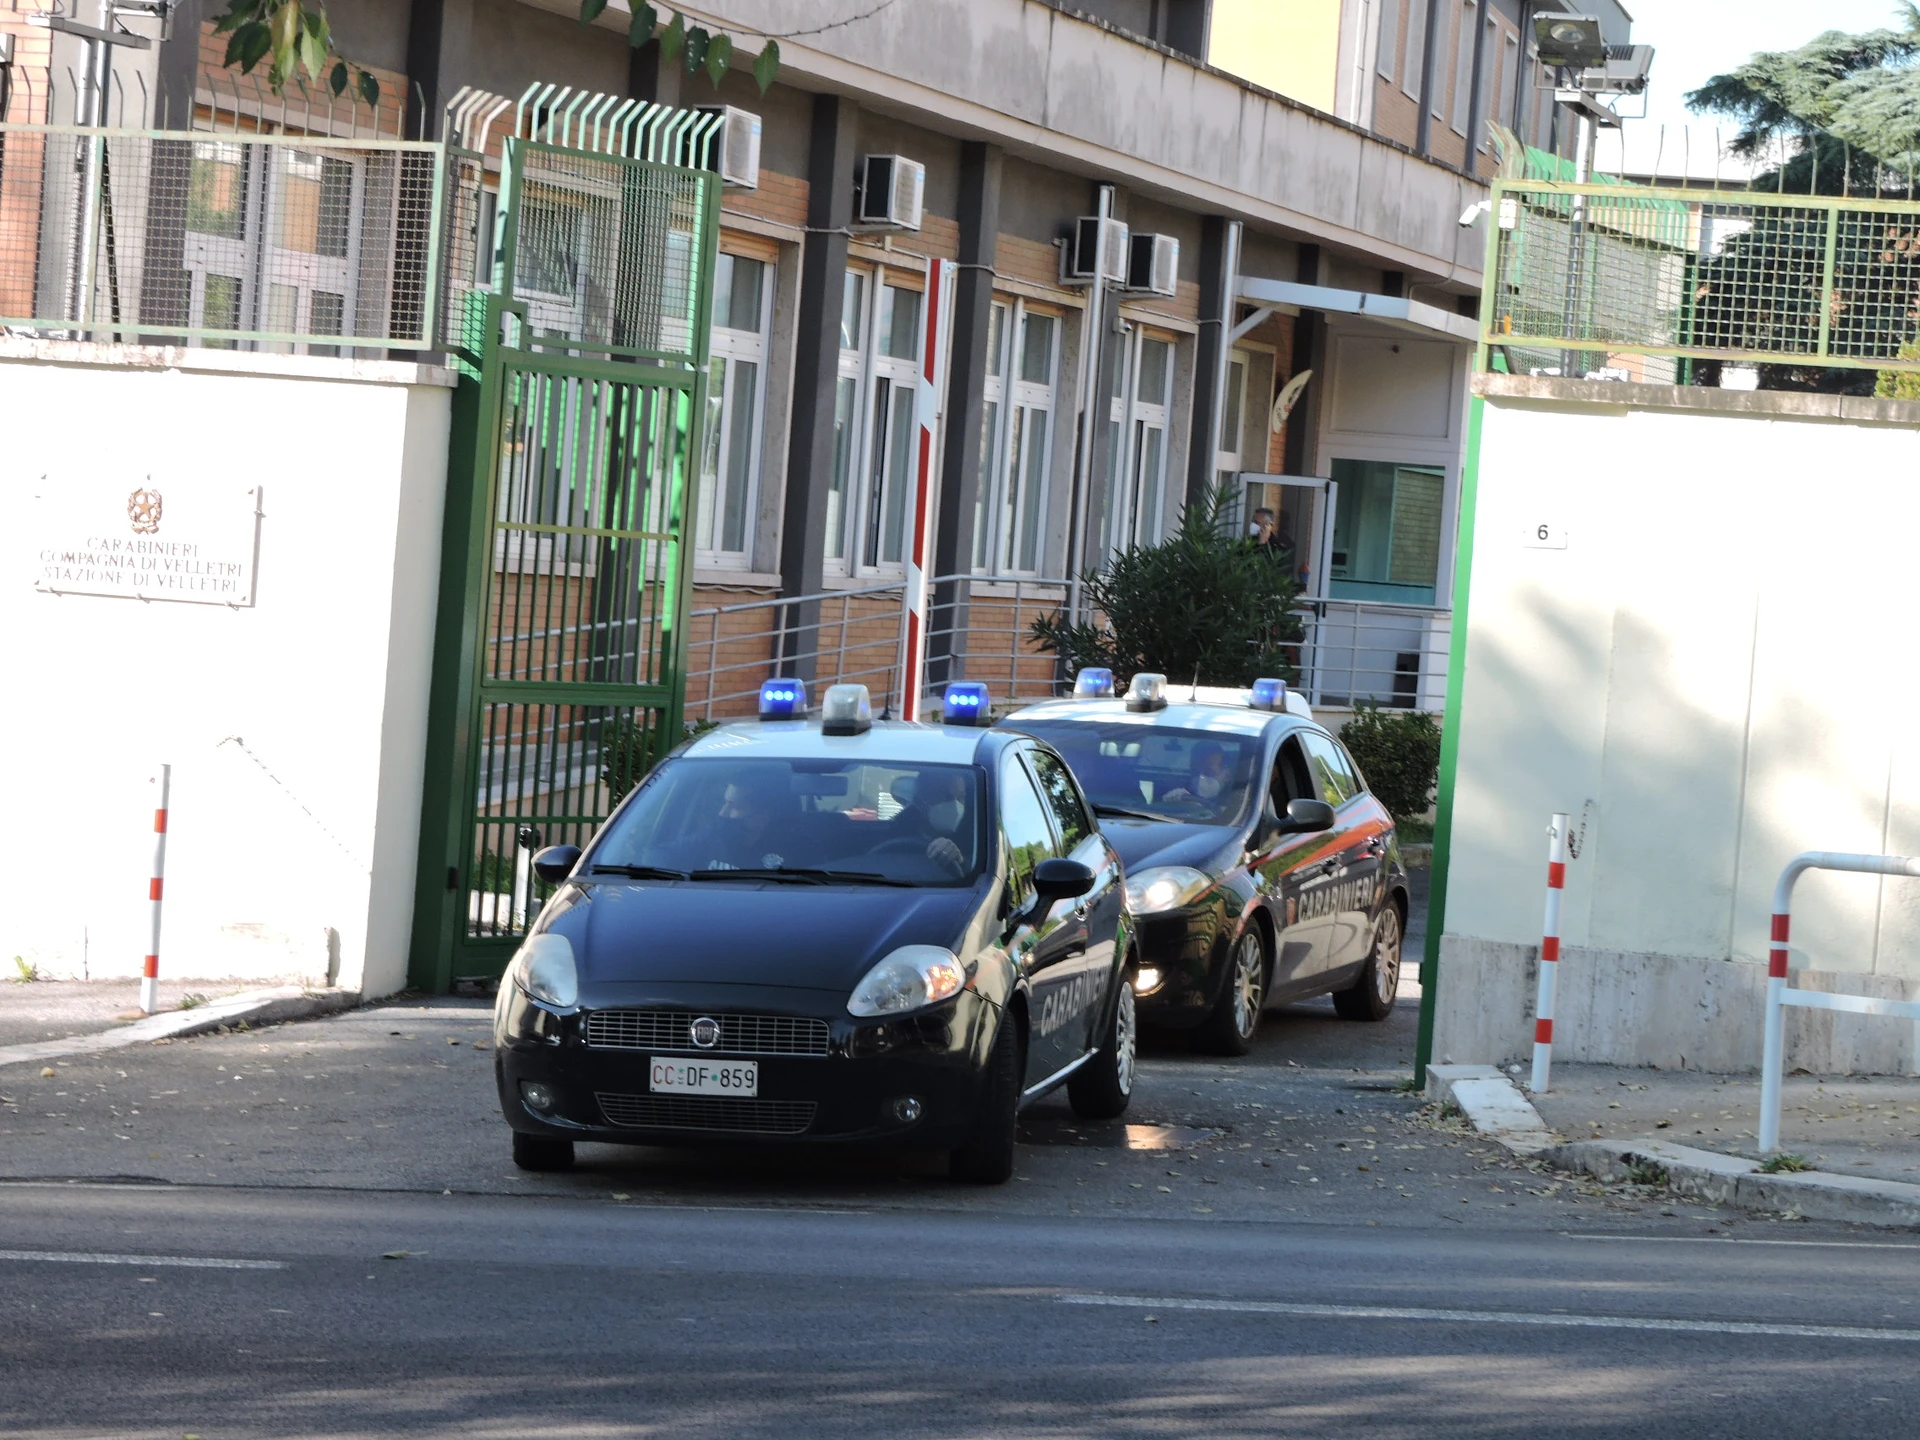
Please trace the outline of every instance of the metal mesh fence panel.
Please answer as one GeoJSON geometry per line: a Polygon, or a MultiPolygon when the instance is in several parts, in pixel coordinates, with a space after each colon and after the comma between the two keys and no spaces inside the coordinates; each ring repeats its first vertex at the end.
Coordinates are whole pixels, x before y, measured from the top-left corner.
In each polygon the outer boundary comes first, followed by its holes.
{"type": "Polygon", "coordinates": [[[439,206],[446,153],[439,145],[221,133],[118,131],[73,127],[0,125],[0,323],[53,335],[133,342],[183,338],[212,346],[334,354],[360,349],[424,349],[435,344],[439,206]]]}
{"type": "Polygon", "coordinates": [[[1920,204],[1803,196],[1637,191],[1615,186],[1502,182],[1495,186],[1496,225],[1488,281],[1485,341],[1504,352],[1513,371],[1670,378],[1676,358],[1817,366],[1920,369],[1920,204]]]}

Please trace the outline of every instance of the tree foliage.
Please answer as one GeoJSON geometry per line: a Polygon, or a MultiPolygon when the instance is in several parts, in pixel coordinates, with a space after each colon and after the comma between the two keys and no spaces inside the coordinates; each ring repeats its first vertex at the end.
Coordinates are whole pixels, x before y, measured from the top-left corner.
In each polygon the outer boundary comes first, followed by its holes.
{"type": "Polygon", "coordinates": [[[344,94],[350,86],[370,106],[378,106],[381,91],[378,79],[362,67],[353,66],[335,57],[328,18],[322,0],[229,0],[228,9],[216,20],[215,33],[229,36],[223,63],[247,74],[266,59],[268,86],[277,95],[303,71],[317,84],[325,84],[335,97],[344,94]]]}
{"type": "Polygon", "coordinates": [[[1111,668],[1121,680],[1141,672],[1165,673],[1169,681],[1241,686],[1263,676],[1296,679],[1294,660],[1302,634],[1300,618],[1292,613],[1299,589],[1292,576],[1250,536],[1233,533],[1239,497],[1233,485],[1223,485],[1185,512],[1179,531],[1159,544],[1134,546],[1085,579],[1086,598],[1097,619],[1078,623],[1061,611],[1034,621],[1029,634],[1036,648],[1058,654],[1073,672],[1090,667],[1111,668]]]}
{"type": "MultiPolygon", "coordinates": [[[[1828,31],[1794,50],[1760,53],[1687,95],[1690,107],[1740,122],[1729,150],[1753,159],[1782,155],[1752,181],[1754,190],[1805,194],[1914,196],[1920,149],[1920,5],[1902,0],[1895,15],[1901,27],[1856,34],[1828,31]]],[[[1833,252],[1832,291],[1825,289],[1827,228],[1822,214],[1788,209],[1758,211],[1747,231],[1733,236],[1694,273],[1690,319],[1695,337],[1718,347],[1754,351],[1810,352],[1825,320],[1830,354],[1868,359],[1901,352],[1920,324],[1920,227],[1903,213],[1852,213],[1844,221],[1833,252]]],[[[1875,371],[1822,365],[1761,365],[1762,388],[1871,394],[1879,378],[1875,371]]],[[[1702,366],[1699,378],[1711,384],[1718,366],[1702,366]]]]}
{"type": "MultiPolygon", "coordinates": [[[[731,36],[691,22],[679,12],[672,13],[671,19],[663,22],[659,8],[642,0],[635,0],[628,32],[629,46],[638,49],[659,38],[662,56],[668,64],[683,63],[689,75],[705,72],[716,89],[731,68],[736,45],[731,36]]],[[[769,37],[750,68],[762,95],[777,77],[780,53],[777,40],[769,37]]],[[[607,0],[580,0],[580,24],[592,25],[606,9],[607,0]]]]}

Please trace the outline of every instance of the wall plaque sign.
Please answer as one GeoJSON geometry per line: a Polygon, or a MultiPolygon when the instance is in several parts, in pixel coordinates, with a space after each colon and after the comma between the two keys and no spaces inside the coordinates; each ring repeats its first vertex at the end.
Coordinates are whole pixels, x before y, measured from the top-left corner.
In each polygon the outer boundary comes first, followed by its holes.
{"type": "Polygon", "coordinates": [[[47,594],[111,596],[153,602],[176,602],[248,607],[254,604],[263,488],[215,481],[164,481],[154,478],[66,480],[49,474],[36,497],[34,533],[35,589],[47,594]]]}

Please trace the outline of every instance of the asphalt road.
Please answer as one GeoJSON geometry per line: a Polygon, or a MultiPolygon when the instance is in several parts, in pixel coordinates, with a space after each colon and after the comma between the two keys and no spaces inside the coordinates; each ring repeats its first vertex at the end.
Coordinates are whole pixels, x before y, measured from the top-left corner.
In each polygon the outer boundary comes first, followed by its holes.
{"type": "Polygon", "coordinates": [[[492,1095],[485,1005],[402,1002],[315,1022],[143,1046],[0,1076],[0,1435],[32,1437],[691,1436],[1670,1436],[1906,1436],[1920,1389],[1920,1240],[1719,1212],[1651,1190],[1596,1185],[1521,1167],[1406,1093],[1415,1006],[1374,1027],[1341,1023],[1324,1002],[1271,1014],[1253,1056],[1221,1062],[1164,1042],[1148,1051],[1128,1123],[1085,1125],[1056,1099],[1029,1113],[1014,1182],[988,1190],[954,1185],[929,1157],[583,1148],[573,1174],[533,1176],[514,1171],[492,1095]]]}

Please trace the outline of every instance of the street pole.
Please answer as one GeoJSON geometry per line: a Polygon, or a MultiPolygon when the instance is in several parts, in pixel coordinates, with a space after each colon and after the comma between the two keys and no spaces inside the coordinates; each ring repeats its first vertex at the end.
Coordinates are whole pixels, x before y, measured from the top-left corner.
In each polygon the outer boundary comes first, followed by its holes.
{"type": "MultiPolygon", "coordinates": [[[[1583,310],[1582,291],[1584,284],[1584,241],[1588,199],[1584,193],[1576,193],[1573,198],[1569,250],[1569,272],[1563,320],[1563,336],[1571,338],[1574,326],[1583,310]]],[[[1575,184],[1583,186],[1589,183],[1597,143],[1598,123],[1583,104],[1577,108],[1578,123],[1575,184]]],[[[1561,378],[1570,378],[1580,352],[1568,349],[1562,351],[1561,378]]]]}

